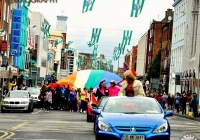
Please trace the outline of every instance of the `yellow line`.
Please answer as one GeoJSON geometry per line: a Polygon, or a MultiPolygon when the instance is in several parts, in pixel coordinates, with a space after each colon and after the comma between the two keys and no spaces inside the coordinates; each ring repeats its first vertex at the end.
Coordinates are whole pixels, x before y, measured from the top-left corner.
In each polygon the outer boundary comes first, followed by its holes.
{"type": "Polygon", "coordinates": [[[0,132],[5,133],[1,136],[0,137],[1,138],[3,138],[7,136],[8,134],[9,136],[9,133],[4,131],[0,131],[0,132]]]}
{"type": "Polygon", "coordinates": [[[28,124],[28,122],[24,122],[24,123],[19,124],[11,128],[9,131],[13,131],[27,124],[28,124]]]}
{"type": "Polygon", "coordinates": [[[13,132],[8,132],[11,134],[9,136],[5,137],[7,139],[12,137],[16,134],[13,132]]]}

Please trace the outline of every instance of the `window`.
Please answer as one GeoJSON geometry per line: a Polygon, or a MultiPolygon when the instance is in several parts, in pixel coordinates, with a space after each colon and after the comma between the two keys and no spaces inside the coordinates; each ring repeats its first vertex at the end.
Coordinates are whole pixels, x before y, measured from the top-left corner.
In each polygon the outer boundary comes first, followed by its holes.
{"type": "Polygon", "coordinates": [[[10,14],[9,16],[10,12],[9,9],[10,11],[10,6],[8,4],[7,11],[7,21],[9,24],[10,14]]]}
{"type": "MultiPolygon", "coordinates": [[[[6,20],[6,12],[3,12],[4,16],[3,14],[3,20],[7,21],[6,20]]],[[[6,2],[4,3],[4,7],[3,11],[6,11],[6,2]]]]}

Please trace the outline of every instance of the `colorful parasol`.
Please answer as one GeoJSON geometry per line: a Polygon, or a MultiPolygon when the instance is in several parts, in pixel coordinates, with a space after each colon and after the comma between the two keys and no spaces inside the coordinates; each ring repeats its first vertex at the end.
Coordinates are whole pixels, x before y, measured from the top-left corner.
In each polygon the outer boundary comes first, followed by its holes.
{"type": "Polygon", "coordinates": [[[99,83],[103,80],[107,81],[106,82],[106,84],[107,88],[110,84],[110,82],[111,80],[118,81],[122,80],[119,76],[114,73],[108,72],[109,71],[99,70],[80,70],[82,71],[78,71],[70,75],[63,79],[58,81],[57,83],[61,85],[59,86],[67,85],[69,82],[70,86],[70,87],[75,86],[75,87],[83,89],[84,87],[88,88],[88,89],[92,87],[92,88],[99,87],[99,83]]]}

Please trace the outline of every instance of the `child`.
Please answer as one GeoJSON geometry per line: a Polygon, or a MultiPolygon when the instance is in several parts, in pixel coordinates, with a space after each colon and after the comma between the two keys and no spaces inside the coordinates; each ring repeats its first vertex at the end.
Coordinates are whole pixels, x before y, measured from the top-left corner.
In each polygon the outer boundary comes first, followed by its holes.
{"type": "Polygon", "coordinates": [[[81,100],[78,100],[77,103],[78,111],[76,112],[80,112],[81,110],[81,100]]]}

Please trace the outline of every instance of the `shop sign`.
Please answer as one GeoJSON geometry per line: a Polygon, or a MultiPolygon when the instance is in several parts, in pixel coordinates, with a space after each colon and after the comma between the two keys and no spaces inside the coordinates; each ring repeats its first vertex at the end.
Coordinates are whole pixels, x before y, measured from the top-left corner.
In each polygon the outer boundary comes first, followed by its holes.
{"type": "Polygon", "coordinates": [[[0,40],[0,51],[6,52],[7,51],[8,43],[8,42],[4,40],[0,40]]]}
{"type": "Polygon", "coordinates": [[[13,56],[20,56],[20,51],[21,45],[20,45],[22,37],[21,39],[21,35],[23,34],[22,31],[22,10],[20,9],[14,9],[13,12],[12,27],[12,33],[11,42],[10,55],[13,56]]]}

